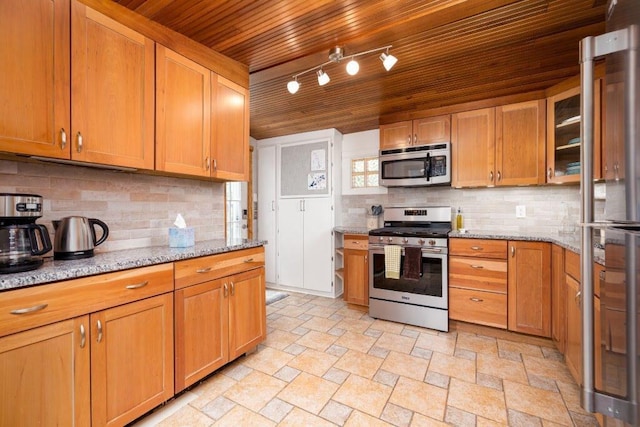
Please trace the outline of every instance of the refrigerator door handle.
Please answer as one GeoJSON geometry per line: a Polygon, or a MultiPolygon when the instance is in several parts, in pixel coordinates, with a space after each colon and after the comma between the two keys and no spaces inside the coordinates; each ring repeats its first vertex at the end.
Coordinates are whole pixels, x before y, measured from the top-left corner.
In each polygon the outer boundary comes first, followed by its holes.
{"type": "MultiPolygon", "coordinates": [[[[593,181],[594,153],[594,59],[629,49],[630,41],[636,39],[638,28],[631,26],[620,30],[614,31],[595,37],[585,37],[580,43],[581,93],[581,124],[580,135],[582,143],[581,160],[581,270],[583,295],[588,296],[582,299],[582,343],[583,371],[581,400],[584,408],[591,412],[599,412],[625,421],[635,425],[637,396],[635,396],[636,372],[629,371],[628,379],[629,400],[619,398],[594,391],[594,302],[591,296],[594,292],[593,261],[593,241],[592,232],[593,228],[601,228],[594,223],[593,181]]],[[[628,357],[635,357],[635,333],[627,342],[628,351],[632,340],[634,351],[628,357]]],[[[637,46],[633,46],[634,54],[628,56],[637,56],[637,46]]],[[[635,301],[635,295],[631,300],[635,301]]]]}

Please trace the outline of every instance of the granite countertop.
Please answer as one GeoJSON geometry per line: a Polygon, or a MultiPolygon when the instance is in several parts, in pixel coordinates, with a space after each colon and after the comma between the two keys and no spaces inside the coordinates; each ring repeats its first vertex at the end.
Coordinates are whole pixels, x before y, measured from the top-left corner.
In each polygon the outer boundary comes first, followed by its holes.
{"type": "MultiPolygon", "coordinates": [[[[495,230],[487,229],[485,230],[474,230],[461,233],[457,231],[453,231],[449,233],[449,237],[454,238],[496,239],[507,240],[536,241],[553,243],[579,254],[581,251],[581,238],[579,233],[565,234],[557,234],[495,230]]],[[[335,232],[346,234],[359,234],[366,235],[369,231],[366,227],[346,226],[338,226],[334,228],[335,232]]],[[[604,265],[604,253],[601,247],[596,246],[594,250],[594,260],[598,263],[604,265]]]]}
{"type": "Polygon", "coordinates": [[[335,228],[334,226],[334,231],[339,233],[346,234],[367,235],[368,235],[369,231],[370,231],[367,227],[345,226],[336,226],[335,228]]]}
{"type": "Polygon", "coordinates": [[[162,246],[98,253],[94,257],[71,261],[53,260],[51,256],[46,258],[43,266],[36,270],[12,274],[0,275],[0,292],[30,286],[100,274],[194,258],[221,253],[262,246],[266,243],[265,241],[240,239],[231,241],[220,239],[200,242],[196,242],[195,246],[184,248],[170,248],[166,246],[162,246]]]}

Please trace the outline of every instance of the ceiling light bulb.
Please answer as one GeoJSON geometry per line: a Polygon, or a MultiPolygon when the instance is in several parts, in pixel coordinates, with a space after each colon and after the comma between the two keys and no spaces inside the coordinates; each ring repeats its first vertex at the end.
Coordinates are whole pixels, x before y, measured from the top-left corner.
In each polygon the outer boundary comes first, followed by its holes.
{"type": "Polygon", "coordinates": [[[388,71],[395,65],[397,61],[396,57],[390,54],[386,53],[382,53],[380,57],[380,58],[383,63],[384,68],[388,71]]]}
{"type": "Polygon", "coordinates": [[[326,84],[330,81],[330,78],[328,74],[326,73],[321,69],[317,71],[318,80],[318,84],[321,86],[325,85],[326,84]]]}
{"type": "Polygon", "coordinates": [[[352,60],[348,62],[346,66],[346,70],[348,74],[353,76],[357,74],[359,70],[359,66],[358,62],[354,59],[350,59],[352,60]]]}
{"type": "Polygon", "coordinates": [[[292,94],[295,94],[298,90],[300,86],[299,82],[297,82],[297,78],[294,78],[294,79],[288,82],[287,87],[288,91],[292,94]]]}

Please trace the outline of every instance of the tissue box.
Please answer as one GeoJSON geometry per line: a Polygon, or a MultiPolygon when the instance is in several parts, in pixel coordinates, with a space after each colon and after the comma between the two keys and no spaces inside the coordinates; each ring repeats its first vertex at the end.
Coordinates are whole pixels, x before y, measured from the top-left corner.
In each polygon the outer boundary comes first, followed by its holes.
{"type": "Polygon", "coordinates": [[[194,246],[195,242],[195,237],[194,228],[192,227],[181,228],[171,227],[169,230],[169,247],[174,248],[178,248],[194,246]]]}

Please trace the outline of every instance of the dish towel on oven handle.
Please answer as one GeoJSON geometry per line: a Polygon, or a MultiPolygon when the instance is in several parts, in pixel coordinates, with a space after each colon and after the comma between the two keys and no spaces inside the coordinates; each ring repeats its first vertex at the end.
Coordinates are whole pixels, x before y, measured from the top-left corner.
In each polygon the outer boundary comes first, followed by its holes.
{"type": "Polygon", "coordinates": [[[418,247],[405,247],[405,255],[403,265],[403,278],[410,280],[419,280],[421,276],[422,272],[422,248],[418,247]]]}
{"type": "Polygon", "coordinates": [[[399,279],[400,277],[401,247],[396,245],[384,245],[385,261],[385,278],[394,279],[399,279]]]}

